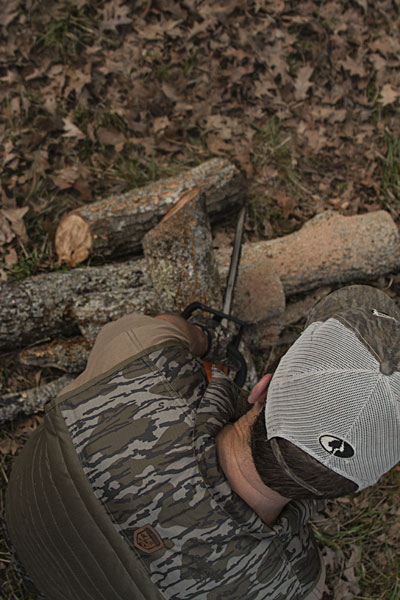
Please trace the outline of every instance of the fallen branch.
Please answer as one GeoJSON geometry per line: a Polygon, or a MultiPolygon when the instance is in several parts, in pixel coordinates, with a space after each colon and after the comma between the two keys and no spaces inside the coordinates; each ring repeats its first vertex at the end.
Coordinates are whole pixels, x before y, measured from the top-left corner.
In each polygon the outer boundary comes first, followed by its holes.
{"type": "Polygon", "coordinates": [[[0,423],[10,420],[22,415],[30,415],[42,409],[47,402],[59,394],[63,388],[73,381],[74,377],[64,374],[61,378],[39,387],[26,390],[22,392],[11,393],[3,395],[0,399],[0,423]]]}
{"type": "Polygon", "coordinates": [[[78,336],[70,339],[58,339],[54,340],[49,343],[26,348],[19,352],[18,357],[20,364],[27,366],[33,366],[42,368],[47,367],[56,368],[70,374],[79,374],[84,370],[89,354],[92,345],[82,336],[78,336]]]}
{"type": "Polygon", "coordinates": [[[73,266],[83,261],[91,254],[108,258],[141,252],[141,242],[144,235],[155,226],[171,207],[175,205],[190,191],[197,190],[198,195],[205,194],[208,214],[212,222],[225,218],[227,214],[243,203],[246,194],[245,181],[235,166],[225,159],[215,158],[178,176],[150,184],[122,195],[113,196],[81,207],[66,215],[61,221],[56,231],[55,247],[59,260],[73,266]]]}
{"type": "Polygon", "coordinates": [[[147,279],[145,261],[141,260],[111,264],[106,266],[75,269],[65,273],[58,272],[45,274],[13,282],[0,282],[0,350],[14,350],[48,338],[63,336],[69,337],[80,334],[80,326],[84,329],[86,323],[105,323],[131,311],[140,310],[153,315],[158,309],[157,301],[151,284],[147,279]]]}

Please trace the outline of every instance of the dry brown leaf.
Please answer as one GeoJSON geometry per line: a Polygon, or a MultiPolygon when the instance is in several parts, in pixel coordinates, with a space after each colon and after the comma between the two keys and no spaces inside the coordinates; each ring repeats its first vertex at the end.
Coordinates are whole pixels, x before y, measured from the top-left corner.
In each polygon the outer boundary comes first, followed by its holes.
{"type": "Polygon", "coordinates": [[[117,27],[123,25],[132,23],[132,19],[129,15],[131,8],[124,4],[124,0],[112,0],[105,3],[104,9],[99,11],[102,16],[101,29],[105,31],[110,31],[117,32],[117,27]]]}
{"type": "Polygon", "coordinates": [[[357,545],[353,545],[351,555],[346,562],[344,571],[344,575],[347,580],[353,584],[357,584],[357,579],[355,573],[355,568],[360,561],[361,557],[361,548],[357,545]]]}
{"type": "Polygon", "coordinates": [[[0,452],[5,455],[9,454],[11,447],[12,440],[10,438],[7,438],[0,440],[0,452]]]}
{"type": "Polygon", "coordinates": [[[309,128],[304,129],[303,135],[307,138],[308,144],[313,152],[317,153],[327,144],[328,140],[327,136],[325,134],[325,128],[321,127],[317,129],[307,129],[309,128]]]}
{"type": "Polygon", "coordinates": [[[1,209],[1,213],[7,218],[10,223],[15,223],[21,220],[28,211],[30,207],[24,207],[20,208],[3,208],[1,209]]]}
{"type": "Polygon", "coordinates": [[[390,105],[388,104],[393,104],[400,96],[400,90],[396,89],[393,88],[391,84],[387,83],[383,87],[380,93],[380,97],[379,100],[381,101],[383,106],[390,105]]]}
{"type": "Polygon", "coordinates": [[[12,241],[12,240],[15,236],[15,235],[12,231],[10,226],[8,220],[0,214],[0,248],[6,244],[12,241]]]}
{"type": "Polygon", "coordinates": [[[287,219],[292,213],[297,204],[297,201],[295,197],[289,194],[282,190],[279,190],[274,193],[274,197],[278,204],[285,219],[287,219]]]}
{"type": "Polygon", "coordinates": [[[339,560],[337,551],[333,549],[328,546],[324,546],[322,550],[322,554],[324,562],[326,568],[330,569],[332,573],[336,570],[339,560]]]}
{"type": "Polygon", "coordinates": [[[172,124],[167,116],[160,116],[162,117],[157,117],[154,119],[153,126],[154,133],[158,134],[159,133],[164,131],[172,124]]]}
{"type": "Polygon", "coordinates": [[[75,166],[69,166],[62,169],[55,171],[55,174],[51,178],[54,183],[59,189],[64,190],[72,187],[75,182],[79,177],[79,169],[75,166]]]}
{"type": "Polygon", "coordinates": [[[10,248],[8,252],[5,256],[5,265],[7,269],[11,269],[14,265],[18,263],[18,257],[16,252],[14,248],[10,248]]]}
{"type": "Polygon", "coordinates": [[[21,208],[5,208],[1,209],[2,215],[9,221],[11,229],[21,240],[24,243],[28,241],[28,238],[24,221],[23,222],[23,217],[29,209],[29,207],[23,207],[21,208]]]}
{"type": "Polygon", "coordinates": [[[350,57],[348,56],[345,60],[341,62],[341,64],[345,70],[349,71],[351,75],[356,75],[362,77],[364,77],[366,74],[365,68],[361,60],[354,60],[350,57]]]}
{"type": "Polygon", "coordinates": [[[114,146],[117,151],[122,150],[125,142],[125,137],[123,133],[112,127],[105,128],[100,126],[96,131],[97,138],[101,144],[114,146]]]}
{"type": "MultiPolygon", "coordinates": [[[[66,97],[73,91],[79,96],[84,86],[91,81],[91,76],[90,72],[86,73],[71,67],[66,71],[69,79],[69,82],[64,91],[66,97]]],[[[88,65],[89,71],[90,71],[90,62],[88,65]]]]}
{"type": "Polygon", "coordinates": [[[2,160],[3,166],[7,165],[9,162],[14,160],[18,156],[15,152],[15,148],[14,143],[10,140],[8,140],[4,145],[2,160]]]}
{"type": "Polygon", "coordinates": [[[364,12],[367,12],[368,8],[368,0],[355,0],[358,5],[362,8],[364,12]]]}
{"type": "Polygon", "coordinates": [[[6,27],[15,19],[18,14],[18,10],[21,0],[1,0],[0,5],[0,25],[6,27]]]}
{"type": "Polygon", "coordinates": [[[23,442],[21,442],[14,438],[13,439],[7,438],[2,439],[4,440],[0,440],[0,453],[5,454],[3,455],[11,454],[13,457],[19,449],[23,446],[23,442]]]}
{"type": "Polygon", "coordinates": [[[86,138],[85,137],[85,136],[81,130],[68,118],[64,118],[63,120],[64,126],[64,132],[62,136],[67,138],[72,137],[77,139],[77,140],[86,138]]]}
{"type": "Polygon", "coordinates": [[[207,146],[212,153],[218,155],[224,154],[228,153],[231,149],[231,144],[222,139],[220,136],[213,133],[207,134],[207,146]]]}
{"type": "Polygon", "coordinates": [[[310,78],[314,71],[314,68],[309,65],[304,66],[306,67],[301,67],[298,71],[295,84],[294,83],[295,91],[295,96],[296,100],[305,100],[308,91],[313,84],[310,78]]]}
{"type": "Polygon", "coordinates": [[[19,435],[23,434],[30,433],[36,430],[39,425],[43,423],[43,417],[39,415],[32,415],[34,416],[29,416],[25,418],[20,422],[19,422],[17,427],[16,432],[19,435]]]}

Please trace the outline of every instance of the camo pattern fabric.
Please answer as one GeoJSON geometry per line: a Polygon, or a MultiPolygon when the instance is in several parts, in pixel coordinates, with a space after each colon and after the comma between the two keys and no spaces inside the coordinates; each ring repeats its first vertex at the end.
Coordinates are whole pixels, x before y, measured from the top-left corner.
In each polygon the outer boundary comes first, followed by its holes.
{"type": "Polygon", "coordinates": [[[182,346],[163,344],[129,360],[102,379],[61,399],[60,407],[85,473],[97,497],[103,504],[117,529],[145,566],[151,580],[167,599],[180,600],[263,600],[296,600],[307,597],[318,579],[321,567],[318,551],[307,522],[315,505],[309,502],[290,502],[272,528],[265,525],[246,503],[232,491],[218,463],[215,436],[226,423],[233,419],[239,391],[231,380],[216,368],[208,385],[201,363],[182,346]],[[149,527],[161,542],[149,553],[150,545],[137,543],[138,536],[149,527]]]}
{"type": "Polygon", "coordinates": [[[189,321],[194,325],[201,327],[208,337],[208,345],[207,352],[201,358],[205,361],[212,363],[220,363],[236,369],[240,367],[232,358],[228,350],[228,346],[232,343],[235,332],[232,327],[232,323],[228,323],[228,327],[223,326],[222,324],[209,318],[199,315],[189,321]]]}
{"type": "Polygon", "coordinates": [[[400,370],[400,312],[394,301],[381,290],[371,286],[359,285],[353,285],[335,291],[318,302],[310,313],[305,327],[316,321],[325,321],[330,318],[335,318],[354,333],[380,364],[382,372],[389,375],[396,370],[400,370]]]}

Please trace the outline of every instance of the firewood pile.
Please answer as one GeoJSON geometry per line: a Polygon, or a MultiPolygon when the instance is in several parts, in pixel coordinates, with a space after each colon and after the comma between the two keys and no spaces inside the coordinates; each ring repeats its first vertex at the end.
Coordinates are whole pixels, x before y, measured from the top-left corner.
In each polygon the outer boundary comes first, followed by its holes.
{"type": "MultiPolygon", "coordinates": [[[[92,203],[64,216],[57,229],[55,245],[60,261],[74,267],[91,256],[102,256],[107,262],[101,266],[81,266],[66,272],[48,273],[18,281],[0,283],[0,353],[18,351],[19,363],[27,367],[52,367],[63,373],[61,377],[43,386],[3,396],[0,401],[0,423],[22,414],[30,414],[38,410],[85,368],[87,358],[99,329],[106,323],[134,311],[152,315],[162,312],[181,312],[186,305],[196,299],[214,308],[222,308],[222,297],[232,249],[228,247],[213,250],[212,225],[237,212],[246,201],[246,183],[238,170],[225,159],[213,159],[183,174],[155,183],[129,193],[92,203]]],[[[380,276],[400,270],[400,240],[397,228],[388,212],[379,211],[348,217],[329,211],[317,215],[296,232],[280,238],[244,244],[234,300],[233,314],[249,323],[245,336],[246,343],[253,352],[265,350],[281,341],[280,334],[286,327],[302,318],[316,301],[335,286],[352,282],[373,282],[380,276]],[[297,300],[297,294],[305,292],[307,296],[297,300]]]]}

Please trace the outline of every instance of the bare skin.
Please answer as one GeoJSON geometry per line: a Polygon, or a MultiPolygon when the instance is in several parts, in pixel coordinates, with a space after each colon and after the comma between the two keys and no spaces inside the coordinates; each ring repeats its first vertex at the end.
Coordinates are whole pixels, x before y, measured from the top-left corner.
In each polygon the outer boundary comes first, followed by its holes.
{"type": "MultiPolygon", "coordinates": [[[[248,399],[253,406],[249,411],[234,423],[225,425],[216,438],[218,458],[222,469],[231,487],[259,516],[268,525],[272,525],[290,499],[282,496],[264,484],[257,472],[252,459],[250,445],[250,437],[251,427],[265,404],[268,385],[273,375],[267,374],[254,387],[248,399]]],[[[173,324],[182,330],[187,336],[189,340],[189,349],[195,356],[202,356],[206,352],[208,340],[206,335],[201,328],[188,322],[179,316],[170,314],[162,314],[157,317],[173,324]]]]}
{"type": "Polygon", "coordinates": [[[263,408],[263,402],[256,402],[249,411],[233,424],[228,424],[216,435],[217,451],[220,464],[231,487],[258,515],[267,525],[272,525],[290,499],[281,495],[264,484],[257,472],[251,455],[250,442],[250,434],[252,425],[263,408]]]}

